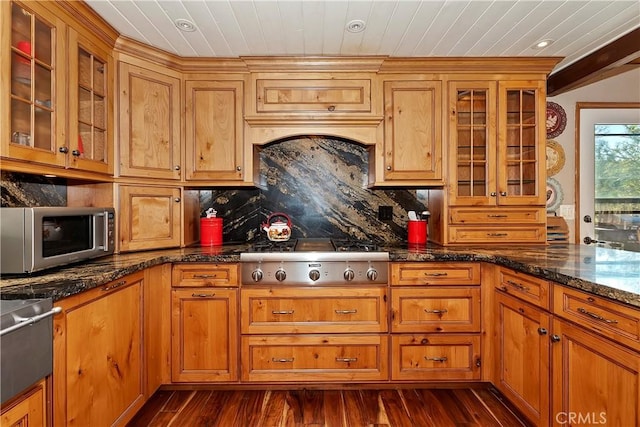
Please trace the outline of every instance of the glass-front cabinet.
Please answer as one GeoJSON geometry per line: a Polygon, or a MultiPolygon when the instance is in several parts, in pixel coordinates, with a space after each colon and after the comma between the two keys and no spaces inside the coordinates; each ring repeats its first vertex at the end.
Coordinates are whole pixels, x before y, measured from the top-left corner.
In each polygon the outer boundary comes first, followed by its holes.
{"type": "Polygon", "coordinates": [[[471,82],[453,81],[449,87],[451,155],[450,165],[453,181],[450,187],[450,204],[461,206],[511,206],[544,205],[544,178],[541,173],[541,162],[544,158],[544,134],[545,128],[541,113],[544,109],[543,87],[537,82],[506,81],[502,82],[471,82]]]}
{"type": "Polygon", "coordinates": [[[57,154],[57,132],[62,131],[63,120],[58,113],[64,108],[58,76],[59,70],[60,47],[58,29],[60,24],[57,18],[46,10],[33,10],[31,6],[38,8],[38,4],[31,5],[27,8],[16,2],[2,2],[2,34],[9,33],[10,47],[2,53],[4,75],[10,75],[10,90],[9,99],[3,98],[2,104],[10,113],[3,112],[2,117],[9,122],[2,137],[2,155],[30,161],[42,162],[56,165],[65,163],[57,154]],[[5,64],[9,64],[10,70],[6,70],[5,64]]]}

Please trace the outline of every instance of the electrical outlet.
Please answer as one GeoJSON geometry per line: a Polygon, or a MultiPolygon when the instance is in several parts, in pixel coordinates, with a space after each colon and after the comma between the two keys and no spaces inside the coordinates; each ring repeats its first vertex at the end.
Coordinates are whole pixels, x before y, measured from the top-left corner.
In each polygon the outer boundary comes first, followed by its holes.
{"type": "Polygon", "coordinates": [[[564,217],[566,221],[567,220],[574,220],[575,212],[574,205],[560,205],[559,210],[559,216],[564,217]]]}
{"type": "Polygon", "coordinates": [[[393,219],[393,207],[391,206],[379,206],[378,213],[378,219],[382,221],[389,221],[393,219]]]}

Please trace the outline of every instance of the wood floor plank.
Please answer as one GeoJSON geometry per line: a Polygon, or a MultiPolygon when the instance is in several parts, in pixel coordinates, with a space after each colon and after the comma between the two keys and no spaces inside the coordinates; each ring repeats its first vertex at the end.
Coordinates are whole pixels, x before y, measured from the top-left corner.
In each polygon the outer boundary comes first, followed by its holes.
{"type": "Polygon", "coordinates": [[[513,411],[508,408],[503,400],[502,400],[488,389],[476,389],[472,392],[476,394],[485,407],[489,409],[501,426],[508,427],[532,427],[533,425],[527,421],[522,419],[515,415],[513,411]]]}
{"type": "Polygon", "coordinates": [[[338,390],[328,390],[323,392],[323,403],[325,426],[328,427],[343,427],[346,422],[344,415],[344,405],[342,392],[338,390]]]}
{"type": "Polygon", "coordinates": [[[258,425],[265,426],[273,426],[275,427],[283,425],[285,411],[287,406],[286,399],[286,391],[269,391],[265,396],[265,403],[264,401],[261,417],[261,423],[258,425]]]}
{"type": "Polygon", "coordinates": [[[425,412],[426,416],[433,421],[434,425],[438,427],[455,427],[456,424],[440,400],[437,394],[439,390],[423,389],[416,389],[415,391],[423,403],[420,410],[425,412]]]}
{"type": "Polygon", "coordinates": [[[200,390],[195,392],[191,399],[187,403],[179,412],[180,424],[185,425],[194,426],[203,425],[199,423],[199,419],[202,413],[202,408],[210,397],[213,392],[205,390],[200,390]]]}
{"type": "Polygon", "coordinates": [[[412,427],[413,425],[410,415],[406,409],[400,393],[396,390],[383,390],[379,393],[389,425],[396,427],[412,427]]]}
{"type": "Polygon", "coordinates": [[[204,426],[217,426],[222,411],[225,407],[232,391],[212,391],[211,394],[204,404],[202,405],[197,423],[204,426]]]}
{"type": "Polygon", "coordinates": [[[248,407],[253,406],[250,401],[255,398],[256,394],[254,393],[248,393],[242,390],[229,391],[228,397],[225,404],[222,408],[218,420],[217,425],[221,427],[243,427],[247,425],[245,421],[247,414],[248,407]]]}
{"type": "Polygon", "coordinates": [[[145,411],[141,411],[130,421],[128,425],[133,426],[146,426],[150,425],[153,419],[163,408],[173,393],[172,391],[166,391],[160,390],[153,395],[145,405],[145,411]]]}
{"type": "Polygon", "coordinates": [[[474,421],[478,426],[487,427],[499,427],[501,426],[500,422],[496,419],[488,408],[484,406],[478,396],[469,389],[456,389],[453,394],[460,404],[464,406],[466,412],[474,421]]]}
{"type": "Polygon", "coordinates": [[[162,410],[164,412],[176,412],[182,409],[183,407],[188,401],[196,392],[192,390],[178,390],[173,392],[173,393],[162,410]]]}

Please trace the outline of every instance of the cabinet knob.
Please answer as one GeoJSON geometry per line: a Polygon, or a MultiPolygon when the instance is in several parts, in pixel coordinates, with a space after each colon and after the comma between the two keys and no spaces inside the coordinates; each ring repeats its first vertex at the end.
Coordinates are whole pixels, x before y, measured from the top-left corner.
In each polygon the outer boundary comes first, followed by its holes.
{"type": "Polygon", "coordinates": [[[59,152],[65,154],[67,154],[69,151],[68,147],[64,146],[63,146],[59,148],[59,152]]]}
{"type": "Polygon", "coordinates": [[[328,111],[332,112],[335,111],[335,107],[336,106],[332,105],[328,107],[328,111]]]}
{"type": "Polygon", "coordinates": [[[561,339],[559,335],[555,334],[553,334],[552,336],[551,334],[551,338],[550,336],[552,342],[555,343],[559,342],[561,339]]]}
{"type": "Polygon", "coordinates": [[[176,165],[175,167],[174,165],[174,170],[179,171],[180,171],[181,168],[180,165],[176,165]]]}
{"type": "Polygon", "coordinates": [[[241,171],[242,170],[241,166],[237,166],[236,169],[237,171],[241,171]]]}
{"type": "Polygon", "coordinates": [[[72,153],[73,156],[78,157],[81,155],[80,151],[78,150],[73,150],[72,153]]]}
{"type": "Polygon", "coordinates": [[[496,197],[497,195],[497,193],[496,192],[492,192],[489,194],[493,197],[496,197]]]}
{"type": "Polygon", "coordinates": [[[386,170],[391,171],[392,169],[392,167],[391,166],[387,166],[386,169],[386,170]]]}
{"type": "Polygon", "coordinates": [[[500,192],[500,196],[506,197],[507,196],[507,192],[500,192]]]}
{"type": "Polygon", "coordinates": [[[182,200],[181,199],[180,197],[176,197],[174,200],[174,202],[178,203],[182,200]]]}
{"type": "Polygon", "coordinates": [[[539,335],[546,335],[548,332],[546,328],[544,328],[540,327],[539,329],[538,327],[538,331],[539,335]]]}

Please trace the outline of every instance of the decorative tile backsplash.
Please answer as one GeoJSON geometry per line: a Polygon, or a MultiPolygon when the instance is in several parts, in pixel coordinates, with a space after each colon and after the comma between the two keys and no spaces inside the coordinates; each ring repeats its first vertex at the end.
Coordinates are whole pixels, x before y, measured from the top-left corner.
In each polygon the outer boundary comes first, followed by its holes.
{"type": "MultiPolygon", "coordinates": [[[[212,206],[224,220],[223,237],[225,242],[249,241],[267,236],[260,228],[271,213],[284,212],[291,218],[293,231],[292,238],[305,237],[350,237],[381,242],[397,242],[406,240],[407,210],[423,211],[427,208],[427,191],[418,189],[367,189],[368,169],[368,154],[365,147],[347,140],[311,136],[278,141],[264,147],[260,153],[260,188],[214,188],[199,191],[202,215],[212,206]],[[392,206],[393,220],[378,221],[379,206],[392,206]]],[[[41,176],[2,172],[2,207],[47,206],[66,206],[66,180],[57,178],[46,178],[41,176]]]]}

